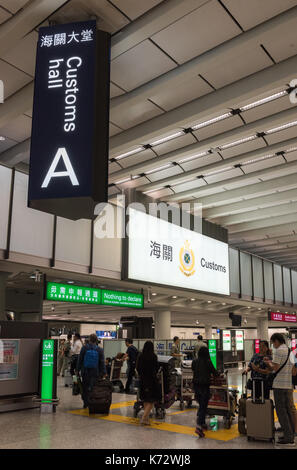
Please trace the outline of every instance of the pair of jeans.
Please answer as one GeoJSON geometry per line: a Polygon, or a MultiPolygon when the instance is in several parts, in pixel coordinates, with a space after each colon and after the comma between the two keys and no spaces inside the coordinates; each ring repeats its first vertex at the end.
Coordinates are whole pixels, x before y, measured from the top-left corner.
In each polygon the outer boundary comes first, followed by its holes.
{"type": "Polygon", "coordinates": [[[128,363],[127,372],[127,380],[125,388],[125,391],[129,393],[131,384],[134,376],[135,374],[135,363],[128,363]]]}
{"type": "Polygon", "coordinates": [[[277,416],[283,432],[285,440],[292,441],[294,440],[294,428],[292,418],[292,414],[290,406],[290,394],[292,394],[292,390],[284,389],[274,389],[273,391],[274,395],[274,399],[277,416]]]}
{"type": "Polygon", "coordinates": [[[75,371],[77,370],[78,361],[79,355],[75,355],[71,356],[71,361],[70,370],[71,376],[75,375],[75,371]]]}
{"type": "Polygon", "coordinates": [[[201,426],[205,424],[205,420],[207,411],[208,403],[211,395],[209,386],[205,385],[196,385],[195,388],[195,398],[199,405],[199,408],[197,414],[197,426],[201,426]]]}

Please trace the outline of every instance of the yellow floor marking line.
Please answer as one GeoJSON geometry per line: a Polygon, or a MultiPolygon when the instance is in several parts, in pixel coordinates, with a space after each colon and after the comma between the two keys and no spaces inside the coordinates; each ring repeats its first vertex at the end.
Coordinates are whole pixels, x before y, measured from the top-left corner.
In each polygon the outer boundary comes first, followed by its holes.
{"type": "MultiPolygon", "coordinates": [[[[195,428],[193,427],[170,423],[151,420],[151,424],[147,429],[156,429],[161,431],[165,431],[179,434],[183,434],[198,437],[195,433],[195,428]]],[[[106,416],[98,415],[93,415],[89,416],[88,410],[82,409],[84,410],[79,410],[69,411],[69,413],[78,415],[83,416],[87,416],[93,419],[98,419],[111,422],[115,422],[133,425],[140,426],[140,422],[138,418],[135,418],[112,414],[106,416]]],[[[205,436],[210,439],[225,441],[228,441],[240,436],[239,431],[238,433],[237,425],[233,425],[229,430],[222,429],[217,431],[205,431],[205,436]]]]}
{"type": "Polygon", "coordinates": [[[197,412],[197,408],[190,408],[188,409],[176,411],[170,413],[166,413],[166,415],[171,416],[181,414],[186,412],[195,411],[197,412]]]}

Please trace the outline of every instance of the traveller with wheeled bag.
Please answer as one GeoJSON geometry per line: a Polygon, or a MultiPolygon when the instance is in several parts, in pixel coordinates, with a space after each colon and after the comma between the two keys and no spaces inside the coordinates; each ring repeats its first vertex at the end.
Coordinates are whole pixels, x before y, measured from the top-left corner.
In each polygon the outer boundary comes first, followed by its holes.
{"type": "Polygon", "coordinates": [[[89,414],[100,413],[108,414],[112,399],[112,384],[106,376],[106,369],[103,349],[97,346],[97,336],[93,333],[89,339],[89,343],[82,348],[78,360],[78,373],[81,373],[82,381],[82,397],[84,405],[84,408],[89,408],[89,414]]]}

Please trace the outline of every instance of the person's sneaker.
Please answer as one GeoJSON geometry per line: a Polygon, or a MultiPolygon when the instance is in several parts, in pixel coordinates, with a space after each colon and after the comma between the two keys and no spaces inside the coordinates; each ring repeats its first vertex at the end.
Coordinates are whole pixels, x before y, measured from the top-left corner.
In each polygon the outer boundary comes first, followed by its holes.
{"type": "Polygon", "coordinates": [[[202,428],[201,428],[197,426],[195,430],[195,432],[200,438],[204,438],[205,436],[205,435],[202,428]]]}
{"type": "Polygon", "coordinates": [[[291,447],[295,447],[296,445],[294,439],[291,441],[287,439],[281,438],[277,440],[275,445],[278,446],[291,447]]]}

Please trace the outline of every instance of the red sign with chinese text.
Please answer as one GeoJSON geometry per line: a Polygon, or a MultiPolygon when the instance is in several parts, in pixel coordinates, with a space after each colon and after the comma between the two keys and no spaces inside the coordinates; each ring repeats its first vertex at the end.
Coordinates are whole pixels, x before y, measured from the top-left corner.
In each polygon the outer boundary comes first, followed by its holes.
{"type": "Polygon", "coordinates": [[[255,341],[255,353],[257,353],[257,355],[260,351],[260,341],[261,340],[257,339],[255,341]]]}
{"type": "Polygon", "coordinates": [[[297,318],[296,314],[288,314],[276,312],[269,312],[269,320],[273,321],[288,322],[292,323],[293,322],[297,322],[297,318]]]}

